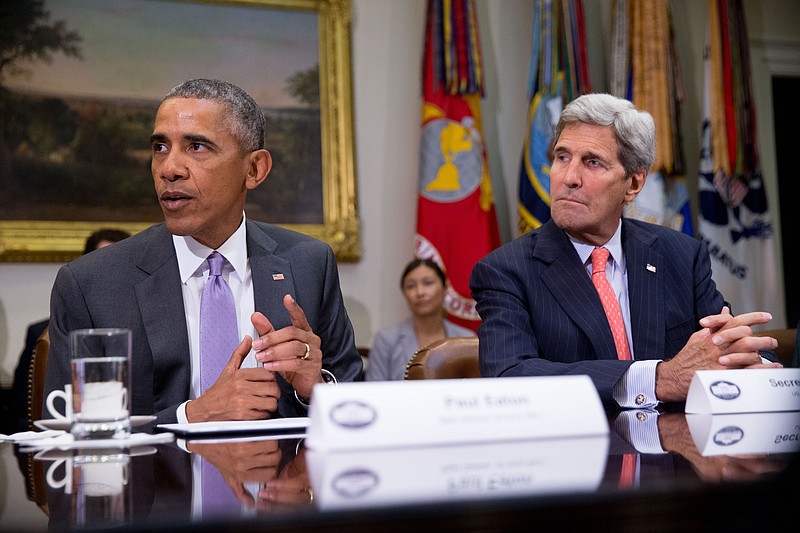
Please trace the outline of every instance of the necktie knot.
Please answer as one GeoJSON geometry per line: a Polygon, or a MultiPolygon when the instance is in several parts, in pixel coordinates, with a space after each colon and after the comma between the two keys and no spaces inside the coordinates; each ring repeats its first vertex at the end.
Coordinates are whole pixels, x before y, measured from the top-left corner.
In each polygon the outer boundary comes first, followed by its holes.
{"type": "Polygon", "coordinates": [[[220,253],[216,251],[209,255],[207,259],[209,266],[210,271],[208,276],[217,276],[221,275],[222,268],[225,258],[220,253]]]}
{"type": "Polygon", "coordinates": [[[592,262],[592,274],[599,272],[605,272],[608,259],[610,253],[608,249],[604,247],[596,247],[592,252],[591,256],[592,262]]]}

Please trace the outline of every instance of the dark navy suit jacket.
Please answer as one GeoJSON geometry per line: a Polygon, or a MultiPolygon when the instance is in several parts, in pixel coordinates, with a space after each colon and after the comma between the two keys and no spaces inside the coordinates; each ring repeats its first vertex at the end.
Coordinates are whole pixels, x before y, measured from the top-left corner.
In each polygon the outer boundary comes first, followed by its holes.
{"type": "MultiPolygon", "coordinates": [[[[189,343],[178,263],[171,235],[162,222],[129,238],[76,259],[59,270],[52,290],[50,326],[51,347],[46,370],[45,395],[70,381],[69,331],[85,328],[124,327],[133,330],[131,375],[132,415],[157,414],[157,423],[176,422],[176,406],[189,399],[191,381],[189,343]]],[[[284,294],[291,294],[304,311],[314,333],[320,337],[323,356],[322,366],[342,381],[361,380],[362,364],[355,345],[353,329],[344,307],[334,255],[328,244],[277,226],[247,220],[247,252],[253,280],[255,309],[266,315],[277,330],[292,324],[283,302],[284,294]]],[[[281,393],[277,416],[306,416],[306,409],[296,401],[292,387],[278,376],[281,393]]]]}
{"type": "MultiPolygon", "coordinates": [[[[597,293],[567,234],[550,221],[541,227],[495,250],[475,266],[469,283],[483,322],[478,331],[481,373],[485,376],[496,376],[588,374],[593,380],[604,404],[614,406],[612,389],[632,362],[618,360],[610,328],[597,293]]],[[[700,329],[699,320],[706,316],[719,313],[725,303],[712,279],[708,251],[702,242],[671,229],[623,218],[621,235],[627,268],[633,350],[635,360],[671,358],[685,345],[692,333],[700,329]]]]}

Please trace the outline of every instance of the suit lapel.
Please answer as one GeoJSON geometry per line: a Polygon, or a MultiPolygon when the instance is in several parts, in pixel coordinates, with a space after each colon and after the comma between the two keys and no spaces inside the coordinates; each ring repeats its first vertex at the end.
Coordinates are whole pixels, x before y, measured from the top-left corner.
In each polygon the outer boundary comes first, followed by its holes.
{"type": "Polygon", "coordinates": [[[611,332],[599,297],[571,242],[564,232],[556,227],[554,222],[550,221],[543,226],[534,251],[534,258],[549,265],[543,272],[542,279],[553,297],[564,311],[589,338],[598,358],[615,358],[616,350],[611,332]]]}
{"type": "Polygon", "coordinates": [[[665,264],[661,253],[654,245],[657,239],[655,235],[623,218],[622,238],[623,248],[626,259],[631,324],[634,356],[638,359],[661,358],[664,354],[665,340],[663,334],[665,330],[664,299],[664,273],[665,264]]]}
{"type": "Polygon", "coordinates": [[[285,259],[275,254],[278,244],[256,224],[247,220],[247,237],[248,255],[252,274],[255,306],[255,310],[264,314],[276,329],[292,324],[290,318],[283,304],[283,299],[286,294],[291,294],[293,298],[297,298],[291,264],[285,259]]]}
{"type": "MultiPolygon", "coordinates": [[[[157,230],[137,262],[137,266],[148,276],[136,284],[135,290],[145,332],[153,359],[154,379],[157,383],[161,374],[160,369],[171,368],[191,368],[189,356],[189,344],[179,270],[171,236],[162,224],[157,230]]],[[[185,395],[190,385],[190,377],[187,371],[185,378],[186,391],[169,391],[173,393],[185,395]]],[[[154,384],[156,391],[165,390],[154,384]]],[[[176,376],[170,376],[170,381],[174,380],[176,376]]],[[[182,388],[184,379],[180,379],[182,388]]]]}

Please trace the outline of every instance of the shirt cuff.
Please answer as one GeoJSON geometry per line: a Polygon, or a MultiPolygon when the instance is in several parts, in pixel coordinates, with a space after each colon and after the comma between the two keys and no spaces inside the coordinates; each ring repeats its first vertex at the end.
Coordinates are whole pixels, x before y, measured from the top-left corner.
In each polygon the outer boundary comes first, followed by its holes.
{"type": "MultiPolygon", "coordinates": [[[[338,380],[336,378],[333,373],[323,368],[321,371],[321,378],[325,384],[338,384],[338,380]]],[[[294,393],[296,400],[304,407],[308,408],[310,403],[308,399],[304,399],[299,396],[295,389],[294,393]]]]}
{"type": "Polygon", "coordinates": [[[659,404],[655,392],[655,381],[656,367],[660,360],[644,360],[633,362],[614,387],[612,392],[615,400],[621,408],[653,408],[659,404]]]}
{"type": "Polygon", "coordinates": [[[176,417],[178,423],[183,424],[189,423],[186,413],[186,406],[188,403],[188,401],[179,405],[176,411],[176,417]]]}
{"type": "Polygon", "coordinates": [[[662,449],[658,428],[658,411],[647,409],[633,409],[621,412],[614,422],[616,432],[620,435],[640,453],[649,454],[660,454],[667,453],[662,449]]]}

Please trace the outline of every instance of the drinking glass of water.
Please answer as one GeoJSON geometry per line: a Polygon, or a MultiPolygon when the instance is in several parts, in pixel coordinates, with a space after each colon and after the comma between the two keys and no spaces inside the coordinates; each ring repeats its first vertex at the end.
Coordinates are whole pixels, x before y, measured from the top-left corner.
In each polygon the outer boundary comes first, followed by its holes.
{"type": "Polygon", "coordinates": [[[131,330],[119,328],[102,328],[71,331],[70,335],[71,347],[71,375],[73,396],[71,433],[77,440],[100,439],[124,439],[130,436],[130,384],[129,371],[132,348],[131,330]]]}

